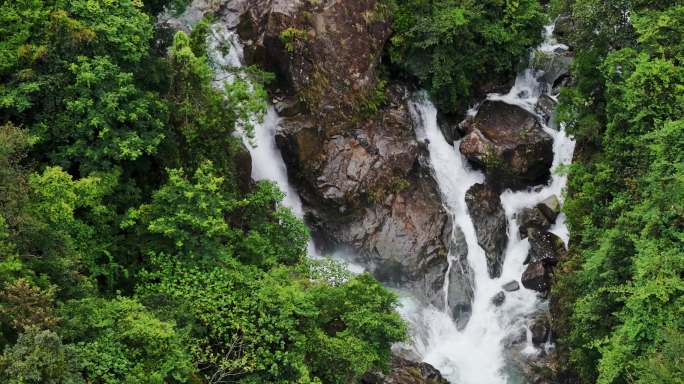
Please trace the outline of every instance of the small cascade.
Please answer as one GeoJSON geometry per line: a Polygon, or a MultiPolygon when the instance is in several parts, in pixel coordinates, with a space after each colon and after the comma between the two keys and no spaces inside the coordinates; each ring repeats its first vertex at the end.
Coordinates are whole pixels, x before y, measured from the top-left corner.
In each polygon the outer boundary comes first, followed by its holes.
{"type": "MultiPolygon", "coordinates": [[[[412,111],[418,126],[417,137],[428,145],[432,167],[442,195],[444,204],[454,223],[464,234],[468,249],[467,260],[471,267],[474,294],[471,317],[465,328],[460,331],[448,311],[421,304],[410,298],[403,298],[402,314],[412,325],[414,341],[409,348],[422,359],[438,368],[453,384],[501,384],[513,382],[515,374],[509,369],[506,341],[523,337],[519,352],[524,356],[538,356],[553,348],[549,340],[539,348],[533,346],[530,328],[535,316],[548,310],[546,301],[540,299],[537,292],[523,288],[506,294],[505,300],[499,307],[493,304],[492,299],[506,282],[519,281],[525,269],[524,262],[530,248],[529,241],[520,237],[516,215],[524,208],[532,207],[550,197],[555,196],[562,199],[562,192],[568,178],[564,175],[555,173],[547,185],[516,192],[507,190],[500,196],[508,224],[508,237],[502,274],[499,278],[489,278],[483,249],[478,245],[475,230],[465,202],[466,191],[473,185],[484,180],[484,174],[472,169],[459,151],[459,142],[451,146],[444,138],[437,123],[437,110],[422,92],[413,104],[412,111]]],[[[488,98],[521,107],[537,116],[541,122],[546,120],[535,110],[541,96],[554,98],[558,95],[550,94],[553,87],[543,77],[545,73],[531,66],[520,73],[510,91],[505,94],[490,94],[488,98]]],[[[543,124],[543,130],[553,138],[553,169],[571,162],[575,144],[562,128],[543,124]]],[[[537,54],[551,55],[568,49],[553,39],[553,25],[544,29],[544,41],[538,49],[537,54]]],[[[550,231],[568,243],[568,233],[562,213],[550,231]]],[[[453,274],[447,273],[444,293],[449,294],[449,278],[453,274]]],[[[468,116],[473,117],[478,113],[476,107],[469,111],[468,116]]],[[[454,267],[454,256],[449,254],[450,269],[454,267]]]]}
{"type": "MultiPolygon", "coordinates": [[[[277,129],[281,121],[273,105],[269,103],[264,116],[254,116],[249,123],[253,128],[253,137],[249,137],[244,130],[238,131],[242,141],[250,153],[252,161],[252,179],[256,181],[267,180],[274,182],[285,195],[282,204],[291,209],[297,218],[304,219],[304,209],[300,198],[295,188],[288,180],[287,169],[280,150],[277,146],[275,139],[277,129]]],[[[209,60],[214,64],[214,87],[221,88],[236,79],[235,69],[243,66],[243,47],[235,30],[229,28],[227,22],[212,24],[207,40],[209,60]]],[[[320,257],[311,238],[308,244],[308,254],[312,257],[320,257]]]]}

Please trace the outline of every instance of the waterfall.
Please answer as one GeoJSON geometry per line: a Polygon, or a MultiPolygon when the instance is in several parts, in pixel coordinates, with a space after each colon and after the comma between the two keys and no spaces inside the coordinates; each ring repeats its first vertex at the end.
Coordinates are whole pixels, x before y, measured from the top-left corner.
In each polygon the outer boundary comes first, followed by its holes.
{"type": "MultiPolygon", "coordinates": [[[[249,123],[253,128],[253,137],[249,137],[244,129],[238,130],[238,134],[250,154],[252,162],[252,179],[256,181],[267,180],[275,183],[285,195],[281,205],[291,209],[295,216],[304,219],[304,209],[300,198],[294,186],[289,182],[286,165],[275,140],[276,132],[281,120],[273,105],[269,102],[264,116],[254,116],[249,123]]],[[[208,56],[213,65],[214,73],[214,86],[221,89],[228,83],[235,81],[236,69],[243,66],[243,47],[235,30],[229,27],[229,23],[213,23],[207,36],[208,56]]],[[[320,257],[311,238],[308,243],[308,255],[315,258],[320,257]]]]}
{"type": "MultiPolygon", "coordinates": [[[[531,316],[546,309],[547,303],[539,299],[536,292],[525,288],[507,293],[505,302],[499,307],[492,304],[491,299],[501,288],[502,284],[512,280],[520,281],[529,248],[528,240],[520,238],[515,214],[525,207],[532,207],[554,194],[562,199],[562,191],[566,183],[566,176],[554,172],[549,185],[518,192],[507,191],[500,195],[508,223],[508,241],[502,275],[498,278],[489,278],[484,251],[478,244],[474,227],[465,203],[465,193],[471,186],[484,180],[483,174],[470,168],[464,157],[459,152],[459,142],[451,145],[446,141],[437,123],[437,110],[422,92],[412,104],[412,111],[417,124],[417,138],[427,143],[434,175],[442,194],[444,206],[464,235],[468,249],[468,262],[472,268],[474,295],[471,318],[465,328],[459,331],[450,315],[442,309],[423,305],[407,297],[403,299],[402,315],[411,323],[414,341],[410,348],[424,360],[439,369],[453,384],[494,384],[511,382],[512,378],[506,367],[505,340],[525,331],[527,342],[521,353],[532,355],[542,353],[532,345],[529,328],[531,316]]],[[[534,70],[531,66],[518,75],[512,89],[507,94],[491,94],[487,98],[519,106],[537,115],[535,109],[539,96],[550,93],[551,85],[540,80],[544,72],[534,70]]],[[[575,142],[566,135],[562,126],[557,130],[544,124],[543,129],[554,139],[553,149],[554,153],[553,168],[571,163],[575,142]]],[[[544,41],[537,51],[547,54],[568,48],[552,40],[553,26],[544,29],[544,41]]],[[[567,243],[568,235],[562,213],[551,230],[567,243]]],[[[468,112],[470,116],[478,114],[475,108],[468,112]]],[[[447,273],[445,286],[449,285],[449,273],[447,273]]],[[[450,264],[454,263],[453,256],[449,255],[450,264]]]]}
{"type": "MultiPolygon", "coordinates": [[[[453,220],[454,235],[459,228],[463,233],[468,250],[467,261],[469,265],[474,294],[472,305],[472,314],[465,328],[459,330],[447,310],[449,298],[445,297],[444,307],[438,308],[419,302],[407,294],[402,293],[399,311],[410,324],[413,338],[409,345],[397,346],[414,352],[414,357],[427,362],[439,369],[449,381],[460,384],[500,384],[512,382],[506,367],[504,340],[525,329],[528,343],[522,352],[532,355],[540,352],[532,345],[529,329],[530,316],[545,308],[546,303],[540,300],[535,292],[523,288],[515,292],[509,292],[502,306],[496,307],[490,302],[493,295],[500,291],[502,284],[511,280],[519,281],[524,269],[523,262],[529,250],[528,240],[520,238],[514,215],[523,208],[532,206],[552,195],[560,196],[567,180],[565,176],[554,174],[550,183],[538,189],[518,192],[507,191],[500,195],[508,222],[508,242],[501,278],[489,278],[484,251],[478,244],[474,227],[465,203],[465,194],[472,185],[484,181],[484,175],[470,167],[458,149],[458,143],[451,145],[444,139],[437,122],[437,110],[423,92],[411,105],[411,111],[417,123],[416,138],[428,144],[429,155],[435,178],[441,192],[444,207],[453,220]]],[[[252,156],[252,177],[256,180],[270,180],[276,183],[285,194],[282,204],[290,208],[298,217],[303,218],[304,210],[296,190],[288,180],[285,163],[275,141],[275,135],[281,119],[270,103],[263,119],[253,119],[254,135],[251,139],[243,132],[238,133],[252,156]]],[[[224,19],[212,25],[208,38],[209,56],[214,65],[216,87],[222,87],[237,75],[229,69],[242,66],[243,57],[241,44],[234,30],[237,21],[224,19]]],[[[488,95],[490,99],[518,105],[534,113],[537,100],[542,94],[549,92],[547,84],[540,84],[540,72],[529,67],[517,77],[515,84],[509,93],[488,95]]],[[[554,167],[571,162],[575,142],[565,134],[562,126],[558,131],[547,125],[543,129],[554,138],[554,167]]],[[[200,11],[190,7],[182,17],[165,19],[185,29],[199,20],[200,11]]],[[[545,42],[537,49],[548,54],[564,47],[552,40],[553,27],[547,27],[544,32],[545,42]]],[[[568,236],[562,213],[551,230],[567,242],[568,236]]],[[[450,254],[444,292],[447,297],[449,285],[449,272],[457,266],[455,256],[450,254]]],[[[309,255],[319,257],[310,240],[309,255]]],[[[355,272],[364,271],[362,266],[352,266],[355,272]]],[[[477,113],[476,107],[467,112],[471,117],[477,113]]]]}

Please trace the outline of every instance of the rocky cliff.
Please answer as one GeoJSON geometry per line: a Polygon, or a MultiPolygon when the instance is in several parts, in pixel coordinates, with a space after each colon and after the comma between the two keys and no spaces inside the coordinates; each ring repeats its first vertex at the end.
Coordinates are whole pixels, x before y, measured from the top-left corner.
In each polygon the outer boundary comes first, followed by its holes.
{"type": "Polygon", "coordinates": [[[320,246],[328,250],[344,247],[352,250],[377,278],[389,285],[409,289],[435,303],[440,303],[444,276],[448,266],[446,255],[451,227],[440,200],[438,190],[424,158],[425,151],[416,140],[414,126],[408,107],[409,90],[406,85],[382,81],[378,75],[383,48],[391,34],[385,7],[376,1],[329,1],[315,3],[302,1],[254,1],[239,20],[238,30],[245,45],[245,54],[248,61],[275,73],[278,79],[271,90],[283,120],[277,139],[292,180],[296,183],[305,205],[308,221],[320,246]]]}

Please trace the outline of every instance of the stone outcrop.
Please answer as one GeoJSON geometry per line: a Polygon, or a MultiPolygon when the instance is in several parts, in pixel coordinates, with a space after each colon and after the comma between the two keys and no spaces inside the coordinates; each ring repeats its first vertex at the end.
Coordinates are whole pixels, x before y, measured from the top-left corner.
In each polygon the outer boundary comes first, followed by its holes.
{"type": "Polygon", "coordinates": [[[533,344],[538,347],[543,344],[547,342],[550,336],[550,324],[549,320],[547,316],[540,316],[533,320],[529,327],[533,344]]]}
{"type": "Polygon", "coordinates": [[[535,290],[543,293],[547,292],[551,284],[551,276],[554,268],[561,259],[565,257],[566,251],[564,242],[559,237],[552,233],[533,228],[528,231],[529,236],[530,248],[527,258],[526,263],[529,263],[522,276],[521,282],[526,288],[535,290]]]}
{"type": "Polygon", "coordinates": [[[565,256],[566,252],[564,241],[555,234],[534,228],[528,231],[530,247],[526,262],[531,262],[544,261],[550,264],[554,265],[565,256]]]}
{"type": "Polygon", "coordinates": [[[555,223],[556,220],[561,211],[561,207],[560,202],[557,196],[553,195],[540,202],[542,203],[537,204],[536,208],[540,210],[544,215],[551,223],[555,223]]]}
{"type": "Polygon", "coordinates": [[[547,292],[550,287],[551,281],[552,266],[542,261],[529,263],[523,274],[521,280],[522,284],[525,288],[537,291],[543,293],[547,292]]]}
{"type": "Polygon", "coordinates": [[[518,282],[514,280],[502,285],[503,290],[507,292],[511,292],[518,291],[520,288],[520,286],[518,282]]]}
{"type": "Polygon", "coordinates": [[[553,138],[545,132],[535,116],[522,108],[499,101],[486,101],[480,108],[476,116],[464,124],[464,128],[468,133],[460,143],[460,151],[473,165],[484,170],[489,182],[500,189],[508,188],[517,189],[523,189],[529,186],[543,183],[548,180],[553,159],[553,138]]]}
{"type": "Polygon", "coordinates": [[[545,94],[540,96],[535,107],[535,111],[543,120],[545,124],[550,124],[551,120],[554,115],[557,102],[552,98],[545,94]]]}
{"type": "Polygon", "coordinates": [[[528,232],[534,229],[546,231],[554,224],[560,212],[560,203],[557,197],[553,195],[535,206],[531,208],[526,208],[517,214],[516,220],[519,226],[519,231],[522,239],[528,237],[528,232]]]}
{"type": "Polygon", "coordinates": [[[493,278],[501,276],[505,249],[508,240],[507,233],[507,222],[504,210],[498,192],[486,184],[475,184],[466,193],[466,204],[474,225],[479,245],[484,249],[486,256],[489,275],[493,278]]]}
{"type": "Polygon", "coordinates": [[[525,208],[518,214],[516,219],[519,226],[519,230],[521,238],[526,238],[528,235],[528,231],[532,229],[548,230],[552,224],[544,214],[536,207],[531,208],[525,208]]]}
{"type": "Polygon", "coordinates": [[[343,247],[351,249],[377,278],[388,285],[409,289],[435,303],[443,303],[443,284],[448,265],[447,255],[451,240],[451,225],[442,204],[437,186],[430,173],[425,149],[417,142],[412,118],[407,107],[409,91],[405,85],[380,83],[377,74],[383,48],[391,33],[384,3],[374,0],[345,1],[339,0],[306,1],[302,0],[239,0],[249,2],[238,22],[237,29],[243,42],[246,61],[276,74],[276,80],[270,90],[282,120],[276,139],[288,168],[288,173],[301,195],[307,220],[318,243],[328,250],[343,247]]]}
{"type": "Polygon", "coordinates": [[[472,302],[474,297],[473,284],[473,271],[467,259],[468,251],[463,232],[459,227],[455,226],[450,244],[449,253],[453,259],[451,267],[449,271],[449,280],[447,304],[458,329],[463,329],[467,324],[472,313],[472,302]]]}
{"type": "Polygon", "coordinates": [[[491,301],[493,305],[497,306],[501,306],[505,302],[505,298],[506,298],[505,294],[503,291],[499,291],[492,297],[491,301]]]}
{"type": "Polygon", "coordinates": [[[384,45],[390,35],[390,24],[387,18],[385,5],[375,0],[344,1],[338,0],[307,1],[303,0],[251,0],[251,5],[240,19],[238,30],[245,45],[245,56],[249,63],[256,64],[277,75],[276,85],[284,93],[295,97],[311,115],[324,123],[318,127],[328,131],[336,131],[363,112],[367,99],[374,97],[378,88],[377,71],[384,45]]]}
{"type": "Polygon", "coordinates": [[[389,374],[384,374],[381,372],[370,372],[363,376],[360,381],[361,384],[448,384],[448,381],[442,377],[439,371],[429,364],[422,362],[420,363],[394,356],[392,359],[389,374]]]}

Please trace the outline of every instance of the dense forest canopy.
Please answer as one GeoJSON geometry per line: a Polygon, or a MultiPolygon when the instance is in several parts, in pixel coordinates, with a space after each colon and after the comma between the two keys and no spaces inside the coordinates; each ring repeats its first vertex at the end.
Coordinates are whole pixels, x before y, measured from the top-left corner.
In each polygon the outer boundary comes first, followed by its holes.
{"type": "Polygon", "coordinates": [[[570,171],[566,210],[571,234],[571,259],[566,262],[555,287],[559,309],[561,345],[570,363],[568,382],[627,383],[681,383],[684,376],[684,279],[684,93],[684,5],[676,1],[575,1],[554,1],[554,12],[570,15],[574,28],[571,39],[576,55],[573,70],[577,85],[563,90],[559,115],[582,146],[570,171]]]}
{"type": "MultiPolygon", "coordinates": [[[[399,299],[368,274],[352,275],[336,262],[308,259],[309,229],[282,202],[284,195],[274,183],[251,181],[249,155],[236,132],[249,131],[252,118],[263,116],[268,101],[267,83],[273,76],[255,68],[222,68],[236,72],[235,80],[218,89],[213,82],[216,66],[207,55],[208,19],[170,37],[154,23],[164,7],[182,13],[187,0],[0,0],[0,381],[7,383],[354,383],[367,371],[388,368],[391,344],[407,340],[407,326],[396,311],[399,299]]],[[[602,0],[442,0],[383,0],[391,32],[380,74],[425,88],[443,113],[461,116],[478,97],[511,80],[540,40],[542,27],[552,17],[567,23],[574,58],[572,82],[562,91],[558,116],[580,145],[570,169],[565,212],[571,233],[570,256],[557,271],[552,295],[561,371],[558,379],[573,383],[683,383],[684,371],[684,69],[684,4],[678,1],[602,0]]],[[[374,113],[385,100],[378,96],[366,109],[374,113]]]]}
{"type": "Polygon", "coordinates": [[[207,22],[197,25],[190,36],[180,31],[167,43],[155,31],[154,20],[163,3],[131,0],[5,0],[0,5],[0,342],[5,352],[0,357],[0,381],[7,383],[102,383],[223,382],[228,378],[245,382],[312,382],[345,383],[373,368],[386,367],[391,343],[405,339],[405,327],[395,310],[396,298],[368,275],[350,276],[337,265],[306,260],[307,227],[280,203],[283,195],[272,183],[243,181],[245,149],[232,133],[237,129],[248,129],[249,119],[265,110],[265,91],[257,81],[266,77],[251,69],[220,91],[212,87],[213,71],[206,54],[207,22]]]}

